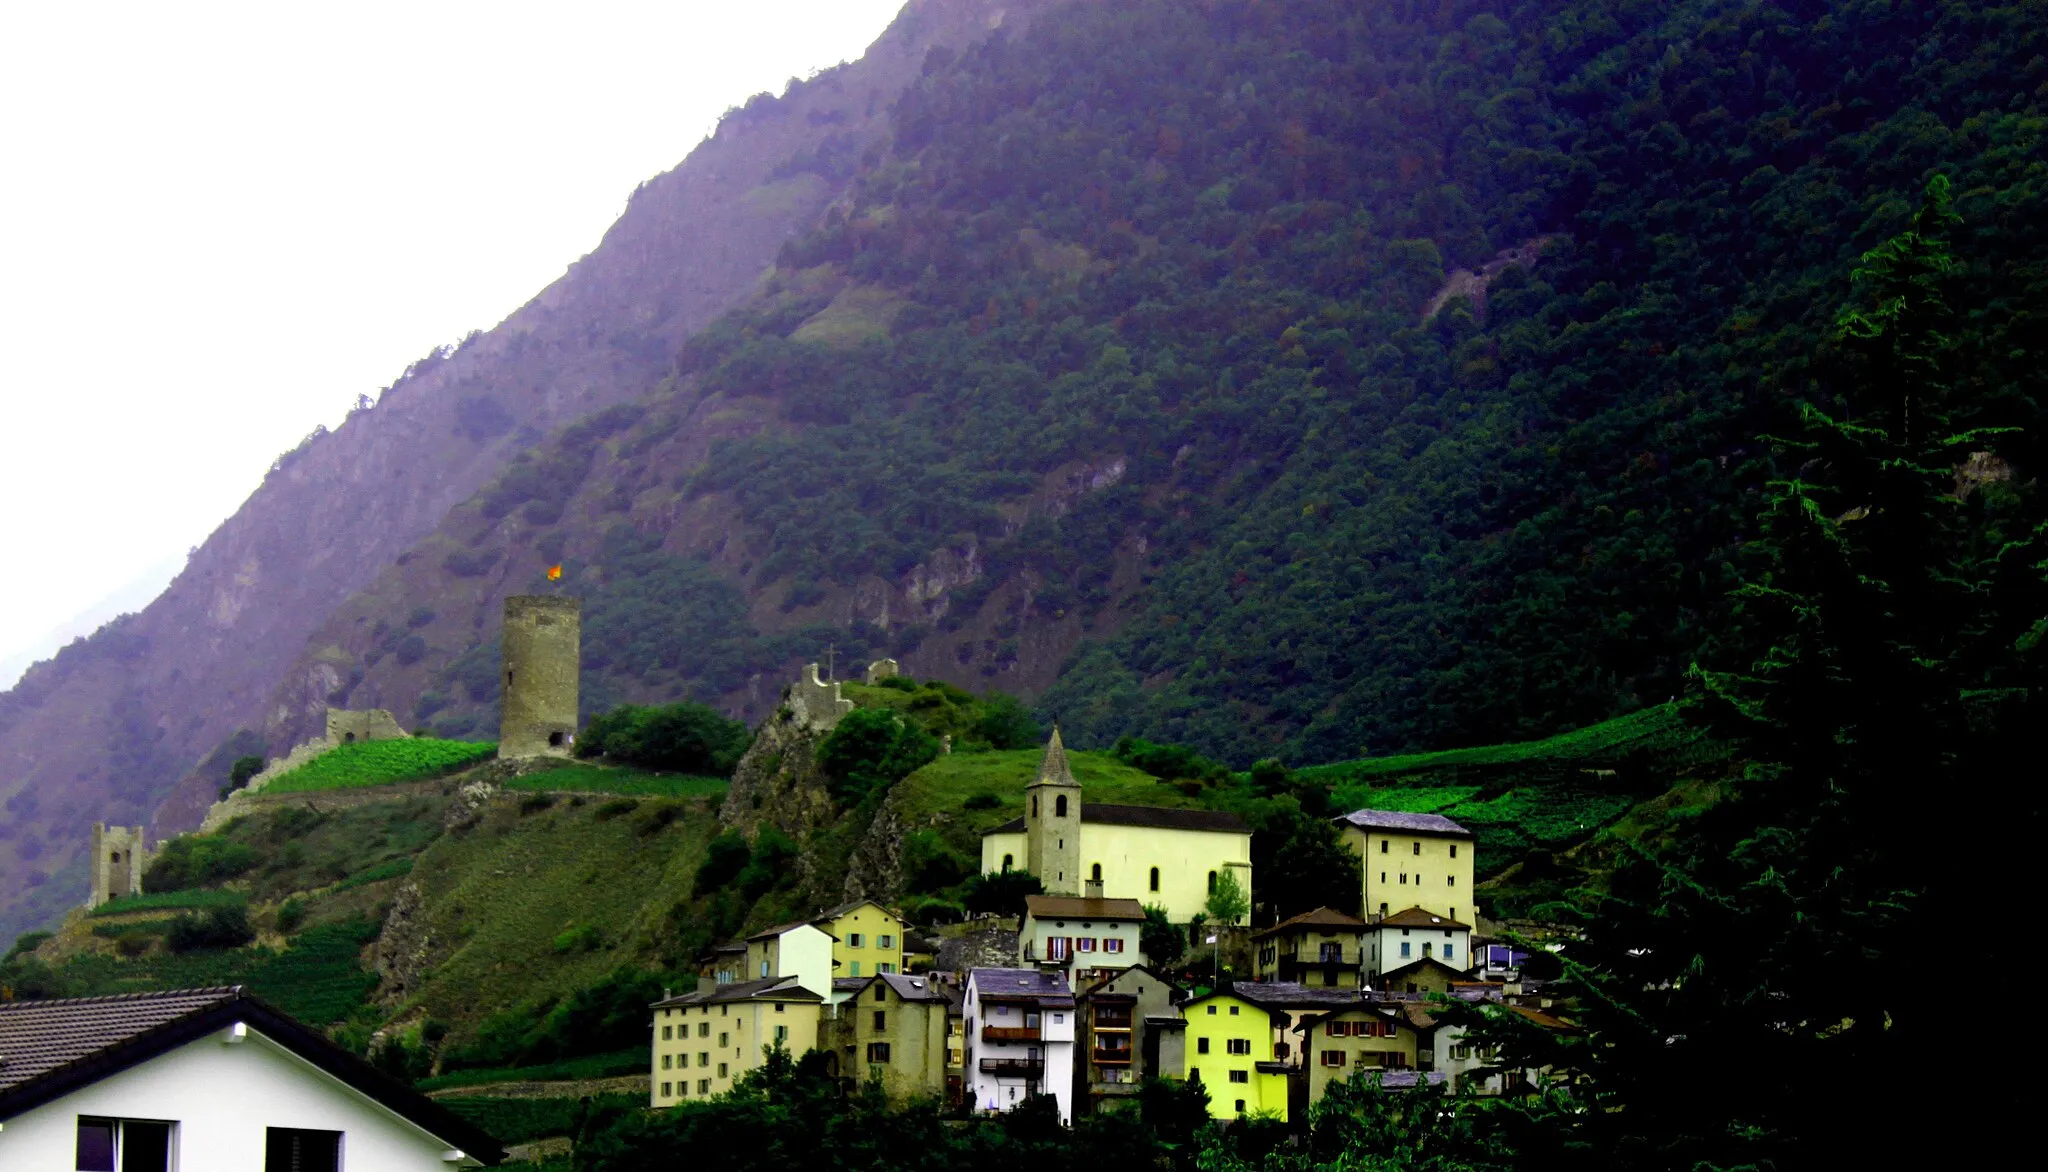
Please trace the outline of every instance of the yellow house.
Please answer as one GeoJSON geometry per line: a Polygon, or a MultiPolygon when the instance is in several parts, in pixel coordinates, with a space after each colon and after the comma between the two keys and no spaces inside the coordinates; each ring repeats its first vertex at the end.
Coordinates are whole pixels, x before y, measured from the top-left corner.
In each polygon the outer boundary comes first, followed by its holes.
{"type": "Polygon", "coordinates": [[[775,978],[724,984],[701,979],[698,991],[653,1003],[651,1107],[664,1107],[729,1091],[737,1078],[761,1064],[765,1053],[778,1045],[797,1057],[818,1047],[823,998],[792,978],[775,978]]]}
{"type": "Polygon", "coordinates": [[[1267,1010],[1231,994],[1218,992],[1182,1005],[1185,1028],[1183,1078],[1200,1078],[1209,1096],[1211,1117],[1225,1119],[1262,1114],[1285,1120],[1288,1116],[1288,1065],[1274,1060],[1272,1027],[1267,1010]]]}
{"type": "Polygon", "coordinates": [[[1089,884],[1101,883],[1101,894],[1163,907],[1174,922],[1186,922],[1203,911],[1209,895],[1224,874],[1233,875],[1249,900],[1253,892],[1249,827],[1235,815],[1214,811],[1084,803],[1057,730],[1053,731],[1036,781],[1026,789],[1026,814],[986,833],[982,840],[982,873],[1027,870],[1040,880],[1047,895],[1080,896],[1089,884]]]}
{"type": "Polygon", "coordinates": [[[835,938],[831,951],[834,978],[862,978],[905,971],[905,924],[899,915],[871,900],[857,899],[823,912],[812,921],[813,925],[835,938]]]}
{"type": "Polygon", "coordinates": [[[1453,921],[1473,913],[1474,835],[1457,823],[1441,816],[1363,809],[1335,818],[1344,844],[1360,857],[1363,875],[1362,910],[1369,921],[1386,918],[1392,911],[1415,907],[1453,921]]]}
{"type": "Polygon", "coordinates": [[[842,1076],[858,1084],[878,1077],[890,1098],[898,1102],[919,1097],[943,1098],[948,1089],[950,999],[931,978],[892,973],[868,977],[834,1008],[833,1036],[842,1076]]]}
{"type": "Polygon", "coordinates": [[[1400,1006],[1361,1005],[1353,1008],[1304,1017],[1297,1029],[1301,1056],[1309,1078],[1309,1102],[1320,1102],[1331,1083],[1349,1078],[1359,1073],[1416,1069],[1420,1050],[1428,1044],[1400,1006]]]}
{"type": "Polygon", "coordinates": [[[743,981],[754,982],[775,978],[793,978],[823,999],[832,992],[835,941],[831,934],[809,923],[796,922],[772,927],[747,937],[743,981]]]}
{"type": "Polygon", "coordinates": [[[1297,982],[1307,987],[1356,989],[1360,986],[1367,924],[1357,917],[1325,906],[1287,919],[1251,937],[1255,948],[1255,974],[1258,982],[1297,982]]]}

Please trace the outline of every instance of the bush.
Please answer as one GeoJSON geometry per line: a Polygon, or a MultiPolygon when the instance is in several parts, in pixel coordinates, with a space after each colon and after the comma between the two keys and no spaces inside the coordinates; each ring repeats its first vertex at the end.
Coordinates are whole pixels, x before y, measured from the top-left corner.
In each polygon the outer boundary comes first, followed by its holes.
{"type": "Polygon", "coordinates": [[[747,868],[752,856],[752,851],[745,837],[737,831],[726,831],[711,840],[707,846],[704,860],[697,870],[694,883],[695,895],[706,895],[721,889],[737,877],[747,868]]]}
{"type": "Polygon", "coordinates": [[[621,966],[596,984],[561,999],[525,1003],[486,1018],[466,1045],[446,1047],[443,1056],[444,1070],[511,1067],[542,1064],[585,1055],[609,1053],[637,1045],[644,1054],[648,1038],[648,1004],[660,998],[665,987],[686,983],[679,978],[648,970],[621,966]]]}
{"type": "Polygon", "coordinates": [[[1150,964],[1162,967],[1174,965],[1186,951],[1187,937],[1183,929],[1172,923],[1165,909],[1157,905],[1144,905],[1145,920],[1140,929],[1140,946],[1150,964]]]}
{"type": "Polygon", "coordinates": [[[635,798],[617,798],[605,802],[596,808],[592,815],[598,820],[603,821],[629,814],[638,809],[640,802],[635,798]]]}
{"type": "Polygon", "coordinates": [[[16,939],[4,958],[0,958],[0,964],[12,961],[18,956],[34,952],[41,944],[54,936],[53,931],[39,930],[24,933],[16,939]]]}
{"type": "Polygon", "coordinates": [[[796,877],[796,863],[801,852],[797,842],[770,826],[759,831],[751,850],[751,859],[738,876],[738,884],[745,899],[752,901],[779,887],[795,885],[796,877]]]}
{"type": "Polygon", "coordinates": [[[985,741],[996,749],[1010,750],[1034,748],[1044,740],[1044,733],[1039,724],[1016,698],[1005,693],[991,692],[981,703],[983,713],[972,729],[976,738],[985,741]]]}
{"type": "Polygon", "coordinates": [[[212,908],[201,914],[183,914],[174,919],[166,936],[168,947],[175,952],[236,948],[251,942],[255,935],[249,921],[245,907],[237,905],[212,908]]]}
{"type": "Polygon", "coordinates": [[[906,722],[891,710],[882,708],[858,709],[846,715],[818,749],[818,763],[826,774],[833,796],[845,805],[856,805],[872,794],[885,791],[898,780],[938,757],[938,741],[916,724],[906,722]]]}
{"type": "Polygon", "coordinates": [[[989,810],[999,808],[1001,804],[1001,798],[993,792],[981,791],[968,797],[963,804],[964,809],[971,811],[989,810]]]}
{"type": "Polygon", "coordinates": [[[603,933],[593,925],[578,925],[557,935],[553,942],[553,949],[558,954],[594,951],[603,945],[603,933]]]}
{"type": "Polygon", "coordinates": [[[972,872],[972,866],[951,849],[940,834],[931,830],[918,830],[904,836],[902,848],[902,872],[907,890],[916,893],[936,893],[953,887],[972,872]]]}
{"type": "Polygon", "coordinates": [[[551,794],[530,794],[522,798],[519,804],[519,811],[522,816],[531,814],[549,809],[554,805],[555,799],[551,794]]]}
{"type": "Polygon", "coordinates": [[[681,703],[654,707],[623,705],[593,719],[577,740],[577,755],[650,769],[728,777],[752,740],[748,727],[700,704],[681,703]]]}
{"type": "Polygon", "coordinates": [[[964,904],[971,913],[981,915],[1015,916],[1023,914],[1025,897],[1043,892],[1042,882],[1029,872],[1013,870],[999,873],[978,875],[969,884],[964,904]]]}
{"type": "Polygon", "coordinates": [[[228,783],[231,790],[237,790],[245,787],[254,776],[262,771],[266,763],[265,758],[260,755],[246,755],[236,759],[230,769],[228,783]]]}
{"type": "Polygon", "coordinates": [[[218,883],[245,873],[256,864],[256,851],[248,845],[212,835],[186,835],[168,841],[145,873],[142,884],[145,893],[174,892],[218,883]]]}
{"type": "Polygon", "coordinates": [[[285,901],[278,910],[275,921],[277,932],[288,935],[296,931],[303,923],[306,913],[305,903],[295,897],[285,901]]]}

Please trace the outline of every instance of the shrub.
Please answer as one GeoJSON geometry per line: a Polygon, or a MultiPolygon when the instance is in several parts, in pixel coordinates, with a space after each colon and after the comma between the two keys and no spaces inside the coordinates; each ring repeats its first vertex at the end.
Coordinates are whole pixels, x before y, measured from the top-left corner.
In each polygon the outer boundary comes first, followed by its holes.
{"type": "Polygon", "coordinates": [[[529,794],[521,799],[518,808],[522,816],[546,810],[554,806],[555,798],[550,794],[529,794]]]}
{"type": "Polygon", "coordinates": [[[1144,905],[1145,920],[1140,929],[1140,946],[1146,957],[1153,965],[1163,967],[1175,964],[1186,950],[1187,938],[1183,929],[1172,923],[1166,910],[1161,905],[1144,905]]]}
{"type": "Polygon", "coordinates": [[[655,804],[635,818],[634,824],[637,835],[645,836],[657,833],[673,823],[681,814],[682,806],[671,802],[661,802],[655,804]]]}
{"type": "Polygon", "coordinates": [[[243,789],[255,775],[261,772],[265,765],[265,758],[260,755],[246,755],[236,759],[230,769],[228,783],[231,789],[243,789]]]}
{"type": "Polygon", "coordinates": [[[996,749],[1015,750],[1035,747],[1043,741],[1044,733],[1038,723],[1017,699],[1005,693],[991,692],[981,703],[983,713],[974,725],[973,732],[976,738],[987,742],[996,749]]]}
{"type": "Polygon", "coordinates": [[[168,946],[175,952],[237,948],[254,940],[254,932],[249,922],[245,906],[236,905],[211,908],[200,914],[183,914],[174,919],[166,936],[168,946]]]}
{"type": "Polygon", "coordinates": [[[1014,870],[993,874],[978,875],[969,882],[964,906],[972,913],[1005,916],[1022,915],[1026,896],[1043,893],[1042,881],[1028,872],[1014,870]]]}
{"type": "Polygon", "coordinates": [[[818,749],[818,760],[836,800],[853,806],[874,793],[881,792],[911,772],[938,757],[938,741],[916,724],[908,723],[887,708],[858,709],[846,715],[818,749]]]}
{"type": "Polygon", "coordinates": [[[706,895],[721,889],[741,874],[751,861],[752,851],[745,837],[737,831],[726,831],[712,839],[706,848],[705,856],[695,875],[694,892],[699,895],[706,895]]]}
{"type": "Polygon", "coordinates": [[[400,641],[395,649],[395,657],[401,665],[409,666],[417,663],[425,656],[427,645],[423,638],[416,634],[409,634],[400,641]]]}
{"type": "Polygon", "coordinates": [[[599,820],[608,820],[634,812],[641,805],[637,799],[629,798],[617,798],[605,802],[596,808],[593,816],[599,820]]]}
{"type": "Polygon", "coordinates": [[[185,835],[166,842],[142,879],[143,890],[148,893],[172,892],[218,883],[246,872],[256,864],[256,852],[249,845],[212,835],[185,835]]]}
{"type": "Polygon", "coordinates": [[[963,808],[970,811],[990,810],[999,808],[1001,804],[1001,798],[993,792],[981,791],[970,796],[963,802],[963,808]]]}
{"type": "Polygon", "coordinates": [[[594,951],[603,945],[603,933],[593,925],[578,925],[558,934],[553,941],[553,950],[559,954],[594,951]]]}
{"type": "Polygon", "coordinates": [[[305,903],[296,898],[290,898],[281,905],[276,915],[276,928],[279,933],[288,935],[296,931],[303,923],[306,913],[305,903]]]}
{"type": "Polygon", "coordinates": [[[623,705],[593,719],[578,739],[577,756],[602,757],[606,760],[655,770],[729,776],[750,742],[751,734],[743,723],[727,719],[715,710],[700,704],[683,703],[652,707],[623,705]]]}
{"type": "Polygon", "coordinates": [[[17,938],[4,958],[0,958],[0,964],[13,960],[18,956],[34,952],[41,944],[54,936],[53,932],[45,930],[39,930],[24,933],[17,938]]]}

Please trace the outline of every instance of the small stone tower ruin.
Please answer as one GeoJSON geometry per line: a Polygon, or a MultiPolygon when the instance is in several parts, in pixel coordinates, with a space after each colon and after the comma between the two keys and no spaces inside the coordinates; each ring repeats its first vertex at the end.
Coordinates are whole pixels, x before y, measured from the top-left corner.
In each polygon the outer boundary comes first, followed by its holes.
{"type": "Polygon", "coordinates": [[[1026,868],[1041,881],[1046,894],[1079,895],[1080,889],[1081,788],[1073,775],[1056,725],[1048,742],[1037,778],[1026,790],[1025,835],[1026,868]]]}
{"type": "Polygon", "coordinates": [[[578,720],[580,653],[580,599],[549,595],[518,595],[505,599],[502,639],[502,685],[499,757],[571,756],[578,720]]]}
{"type": "Polygon", "coordinates": [[[92,887],[87,908],[96,908],[112,899],[140,893],[142,876],[149,862],[143,827],[122,827],[96,823],[92,830],[92,887]]]}

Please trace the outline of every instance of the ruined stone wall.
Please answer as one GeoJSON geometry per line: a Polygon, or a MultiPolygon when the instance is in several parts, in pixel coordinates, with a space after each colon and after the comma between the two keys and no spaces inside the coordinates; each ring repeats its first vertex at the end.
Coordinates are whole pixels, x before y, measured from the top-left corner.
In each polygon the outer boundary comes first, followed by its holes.
{"type": "Polygon", "coordinates": [[[889,657],[870,662],[866,670],[865,681],[868,685],[875,685],[886,679],[894,678],[900,675],[900,666],[897,660],[889,657]]]}
{"type": "Polygon", "coordinates": [[[95,823],[92,832],[92,885],[87,908],[95,908],[112,899],[140,893],[142,876],[151,858],[146,846],[143,827],[121,827],[95,823]]]}
{"type": "Polygon", "coordinates": [[[549,595],[515,595],[505,599],[502,646],[503,691],[499,753],[502,758],[572,755],[578,719],[578,680],[580,668],[580,599],[549,595]]]}
{"type": "Polygon", "coordinates": [[[819,679],[819,664],[813,663],[806,665],[798,681],[791,685],[787,698],[787,706],[801,726],[818,731],[829,731],[855,707],[852,701],[841,698],[840,684],[836,681],[827,684],[819,679]]]}
{"type": "Polygon", "coordinates": [[[381,709],[351,710],[330,707],[326,710],[325,739],[333,744],[403,738],[409,735],[387,711],[381,709]]]}

